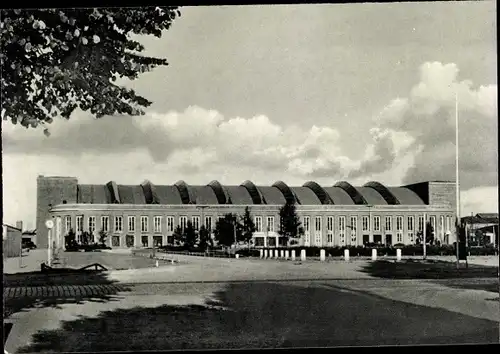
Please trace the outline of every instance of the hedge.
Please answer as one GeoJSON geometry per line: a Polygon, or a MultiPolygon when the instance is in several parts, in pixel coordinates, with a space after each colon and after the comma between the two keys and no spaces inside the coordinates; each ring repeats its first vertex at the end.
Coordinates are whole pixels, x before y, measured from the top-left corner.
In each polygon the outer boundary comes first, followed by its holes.
{"type": "Polygon", "coordinates": [[[81,245],[78,244],[76,245],[67,246],[65,249],[66,252],[78,252],[82,250],[86,252],[90,252],[99,250],[108,249],[112,249],[111,247],[101,244],[99,244],[81,245]]]}

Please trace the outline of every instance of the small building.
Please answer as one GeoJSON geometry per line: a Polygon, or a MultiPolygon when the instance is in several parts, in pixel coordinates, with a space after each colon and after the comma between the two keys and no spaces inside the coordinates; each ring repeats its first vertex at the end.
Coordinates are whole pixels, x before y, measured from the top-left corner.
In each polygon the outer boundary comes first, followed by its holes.
{"type": "Polygon", "coordinates": [[[468,237],[468,246],[479,246],[491,244],[498,246],[498,237],[499,213],[478,213],[478,214],[461,218],[462,225],[465,225],[468,237]]]}
{"type": "Polygon", "coordinates": [[[21,256],[22,232],[22,221],[18,221],[15,227],[7,224],[3,224],[2,236],[3,242],[3,257],[6,258],[18,257],[21,256]]]}

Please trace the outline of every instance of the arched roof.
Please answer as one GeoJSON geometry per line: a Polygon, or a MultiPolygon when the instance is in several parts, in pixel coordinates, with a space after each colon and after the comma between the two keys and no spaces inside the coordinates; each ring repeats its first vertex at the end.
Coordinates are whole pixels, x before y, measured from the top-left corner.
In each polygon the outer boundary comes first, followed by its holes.
{"type": "Polygon", "coordinates": [[[287,202],[292,203],[296,203],[297,201],[294,194],[288,185],[282,181],[278,181],[271,185],[281,191],[287,202]]]}
{"type": "Polygon", "coordinates": [[[146,200],[143,189],[140,185],[118,185],[118,189],[120,197],[121,204],[146,204],[146,200]]]}
{"type": "Polygon", "coordinates": [[[175,185],[179,191],[183,204],[193,204],[197,201],[196,200],[192,193],[188,184],[182,180],[176,182],[175,185]]]}
{"type": "Polygon", "coordinates": [[[155,187],[150,181],[146,180],[141,184],[141,188],[142,186],[146,201],[147,204],[160,204],[159,199],[156,193],[155,192],[155,187]]]}
{"type": "Polygon", "coordinates": [[[217,197],[213,189],[209,186],[192,186],[190,187],[196,199],[196,204],[214,205],[219,204],[217,197]]]}
{"type": "Polygon", "coordinates": [[[111,203],[120,203],[120,199],[117,185],[115,181],[109,181],[106,185],[110,193],[111,201],[111,203]]]}
{"type": "Polygon", "coordinates": [[[405,205],[425,205],[425,203],[416,193],[409,189],[404,187],[388,187],[389,191],[400,201],[400,204],[405,205]]]}
{"type": "Polygon", "coordinates": [[[248,192],[247,188],[246,188],[242,186],[227,186],[225,187],[229,196],[230,204],[241,205],[252,205],[253,203],[252,199],[249,192],[248,192]]]}
{"type": "Polygon", "coordinates": [[[80,184],[77,187],[77,199],[78,203],[93,204],[110,204],[113,202],[111,194],[108,188],[104,185],[80,184]]]}
{"type": "Polygon", "coordinates": [[[310,188],[304,187],[290,187],[290,188],[294,193],[296,196],[298,203],[302,205],[321,205],[321,201],[319,199],[310,188]]]}
{"type": "Polygon", "coordinates": [[[341,188],[351,197],[355,204],[360,205],[364,204],[368,204],[364,197],[360,194],[358,190],[349,183],[345,181],[340,181],[335,184],[334,187],[338,187],[341,188]]]}
{"type": "Polygon", "coordinates": [[[369,205],[386,205],[388,204],[386,200],[374,189],[369,187],[356,187],[357,190],[363,197],[369,205]]]}
{"type": "Polygon", "coordinates": [[[254,204],[264,204],[265,202],[262,195],[260,190],[256,187],[254,183],[248,180],[241,184],[241,186],[245,187],[250,195],[254,204]]]}
{"type": "Polygon", "coordinates": [[[282,205],[286,203],[286,200],[284,196],[279,189],[275,188],[276,187],[259,186],[258,188],[262,195],[264,199],[266,204],[271,205],[282,205]]]}
{"type": "Polygon", "coordinates": [[[160,204],[166,205],[167,204],[176,205],[183,204],[182,201],[180,194],[177,188],[177,187],[169,185],[157,185],[159,186],[155,186],[155,192],[158,198],[160,204]]]}
{"type": "Polygon", "coordinates": [[[386,200],[387,204],[392,205],[396,205],[400,204],[400,201],[392,194],[388,188],[380,183],[375,181],[372,181],[367,183],[362,187],[369,187],[374,189],[375,190],[386,200]]]}
{"type": "Polygon", "coordinates": [[[220,184],[217,180],[213,180],[207,185],[212,188],[217,198],[218,202],[218,204],[229,204],[229,196],[225,187],[220,184]]]}
{"type": "Polygon", "coordinates": [[[317,183],[313,181],[308,181],[310,182],[306,182],[303,186],[304,187],[310,188],[316,195],[323,205],[324,204],[333,204],[333,202],[327,192],[317,183]]]}
{"type": "Polygon", "coordinates": [[[353,200],[346,191],[339,187],[324,187],[325,191],[328,193],[334,204],[339,205],[354,205],[354,201],[353,200]]]}

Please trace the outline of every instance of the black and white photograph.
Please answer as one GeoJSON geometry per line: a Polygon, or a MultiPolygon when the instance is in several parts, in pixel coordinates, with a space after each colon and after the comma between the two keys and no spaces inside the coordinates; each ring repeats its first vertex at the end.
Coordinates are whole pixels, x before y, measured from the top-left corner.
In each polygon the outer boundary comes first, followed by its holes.
{"type": "Polygon", "coordinates": [[[31,8],[6,7],[0,10],[2,181],[2,220],[4,353],[117,352],[360,347],[490,345],[500,342],[497,41],[496,0],[477,1],[367,2],[164,6],[157,4],[135,6],[31,8]]]}

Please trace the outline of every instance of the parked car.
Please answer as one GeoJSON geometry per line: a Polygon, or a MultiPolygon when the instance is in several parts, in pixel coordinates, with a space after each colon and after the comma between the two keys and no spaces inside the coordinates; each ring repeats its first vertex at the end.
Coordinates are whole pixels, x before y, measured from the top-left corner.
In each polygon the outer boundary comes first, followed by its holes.
{"type": "Polygon", "coordinates": [[[22,243],[22,247],[23,249],[27,249],[32,250],[37,248],[37,246],[31,241],[23,241],[22,243]]]}

